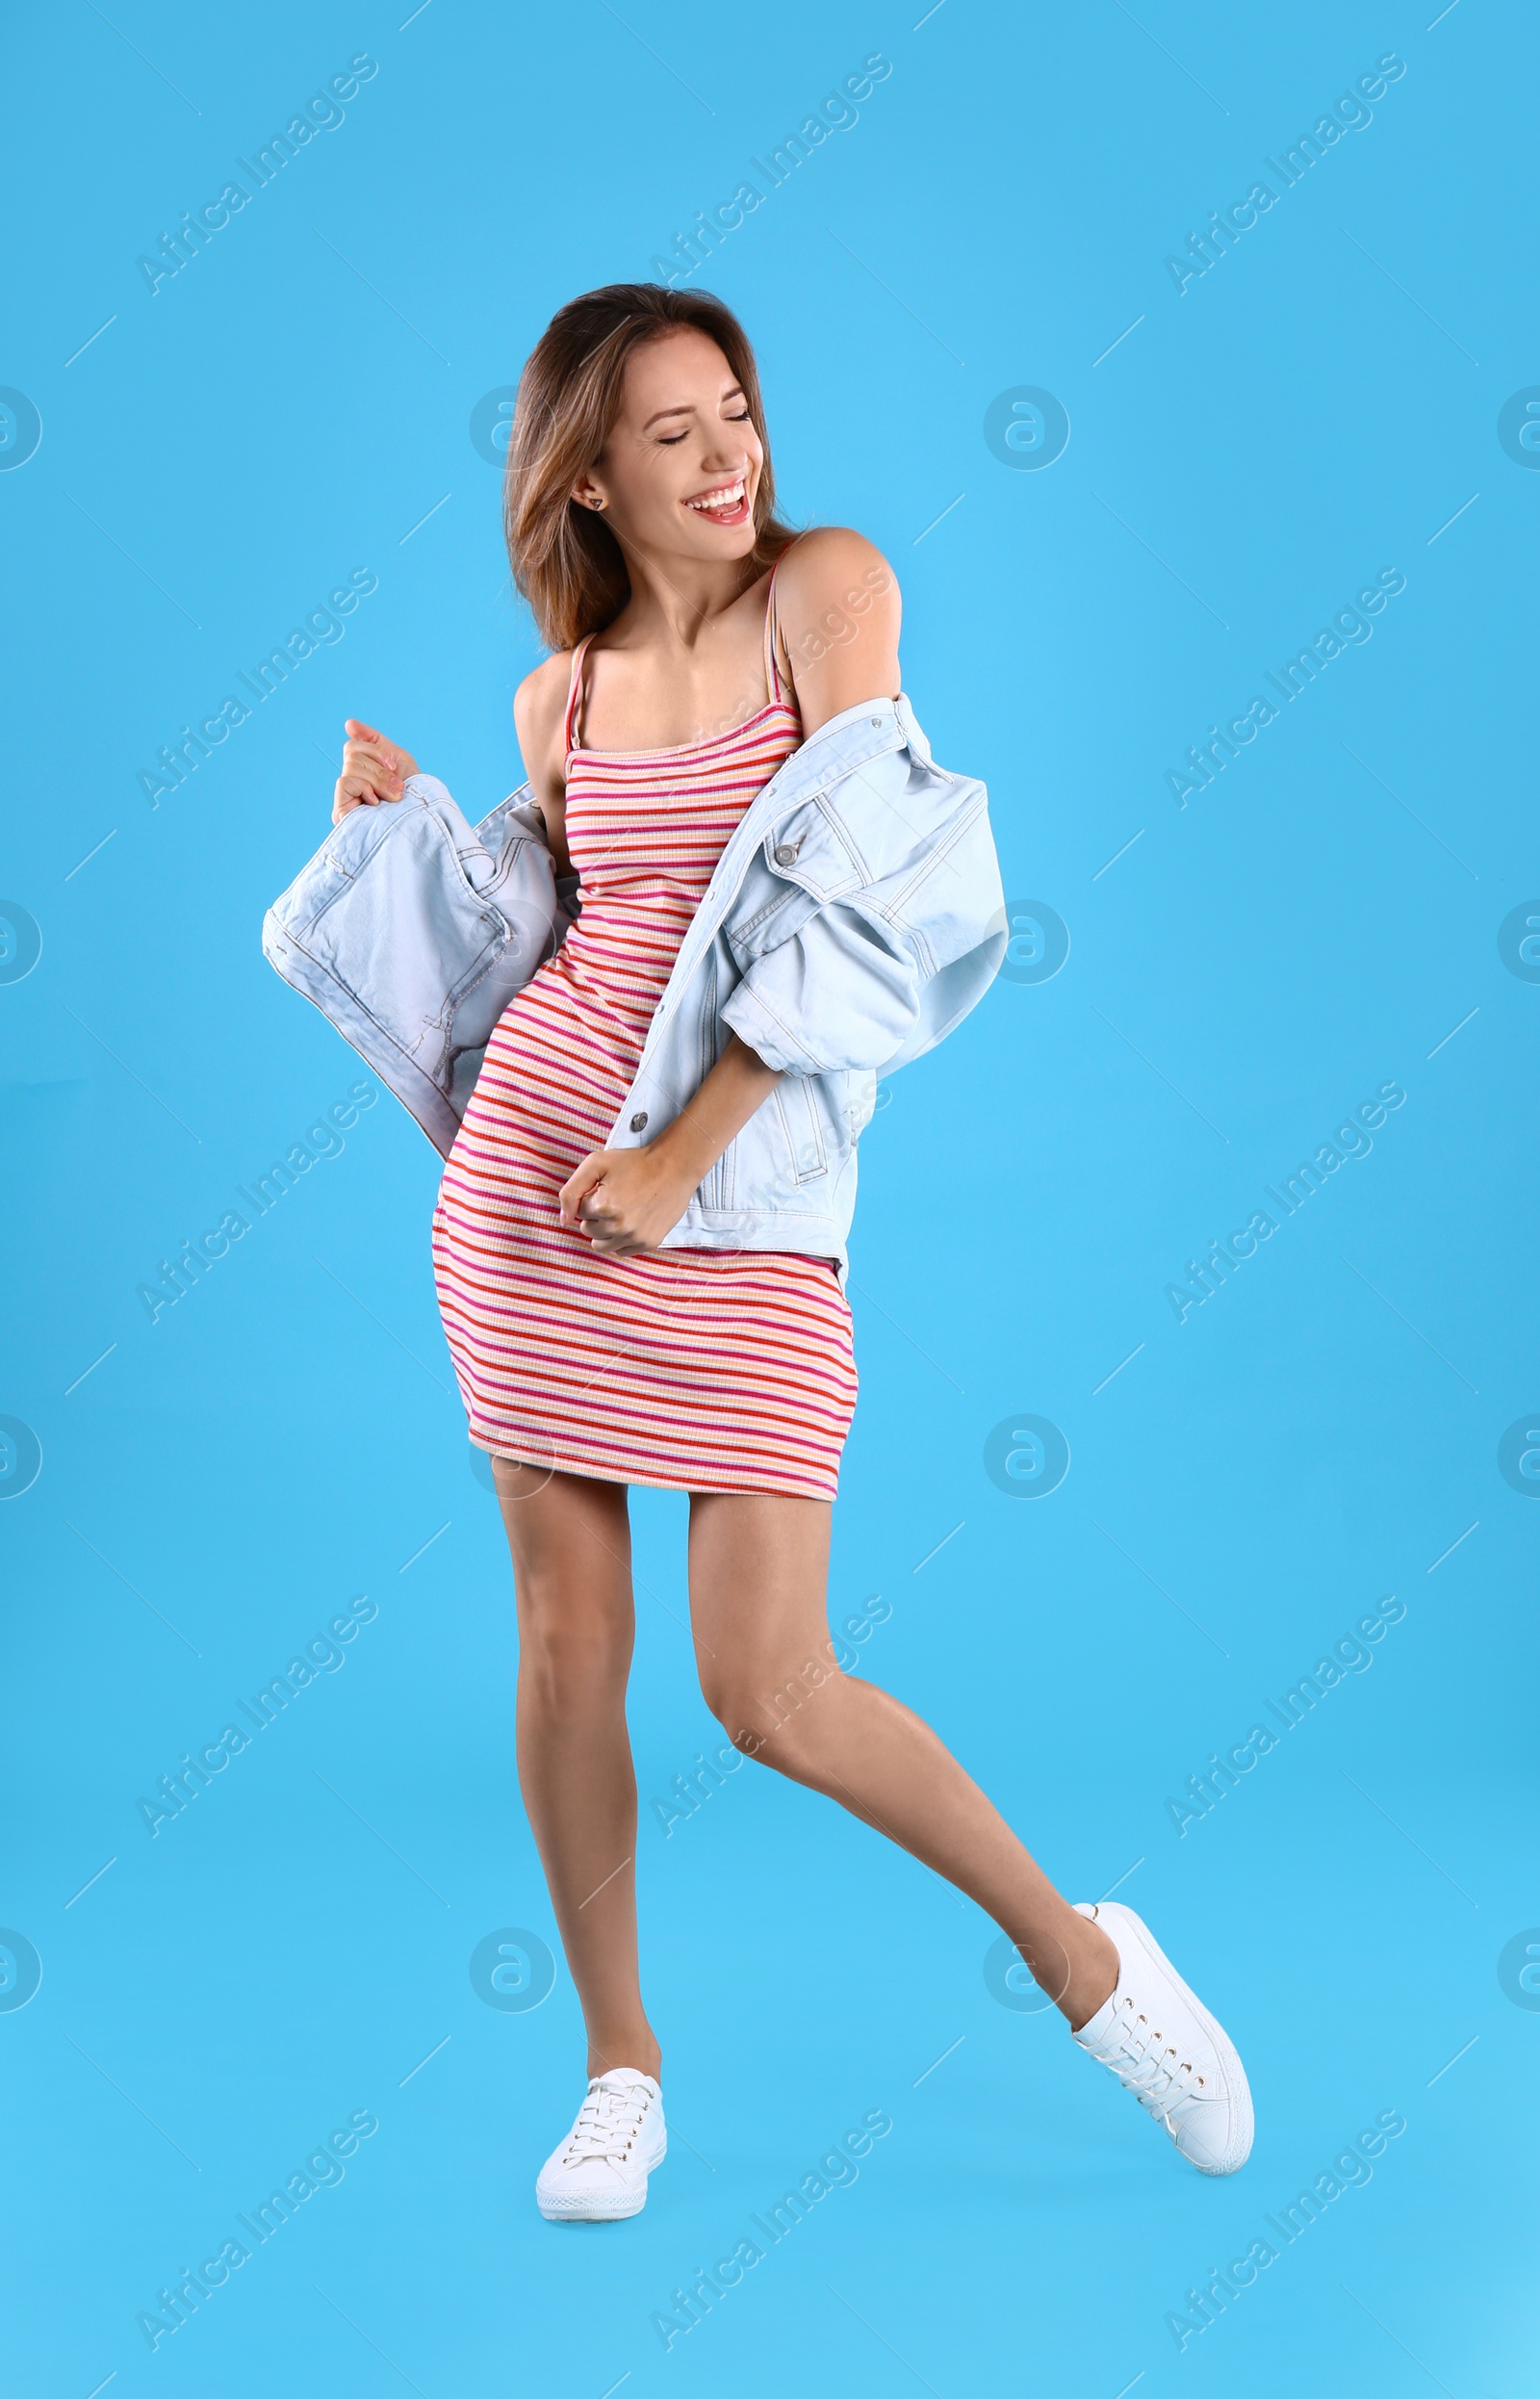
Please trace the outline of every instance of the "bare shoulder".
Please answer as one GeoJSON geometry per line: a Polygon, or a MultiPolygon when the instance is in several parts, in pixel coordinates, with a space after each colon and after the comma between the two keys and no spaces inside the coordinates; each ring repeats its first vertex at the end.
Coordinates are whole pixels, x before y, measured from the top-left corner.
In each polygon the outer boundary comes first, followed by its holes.
{"type": "Polygon", "coordinates": [[[876,606],[880,613],[891,609],[896,617],[899,606],[898,581],[891,568],[876,545],[853,529],[834,526],[814,528],[801,536],[784,555],[777,580],[778,605],[783,612],[789,608],[810,621],[834,608],[861,616],[876,606]]]}
{"type": "Polygon", "coordinates": [[[785,554],[776,585],[781,645],[792,679],[805,734],[810,736],[827,720],[862,701],[897,695],[902,687],[898,655],[901,605],[896,576],[877,547],[852,529],[827,527],[808,531],[785,554]]]}
{"type": "Polygon", "coordinates": [[[552,654],[524,679],[516,691],[513,706],[516,724],[522,738],[526,726],[533,735],[552,731],[560,724],[571,678],[573,653],[569,650],[552,654]]]}
{"type": "Polygon", "coordinates": [[[512,704],[516,731],[526,772],[539,788],[553,773],[560,782],[559,740],[571,675],[572,651],[553,653],[520,683],[512,704]]]}

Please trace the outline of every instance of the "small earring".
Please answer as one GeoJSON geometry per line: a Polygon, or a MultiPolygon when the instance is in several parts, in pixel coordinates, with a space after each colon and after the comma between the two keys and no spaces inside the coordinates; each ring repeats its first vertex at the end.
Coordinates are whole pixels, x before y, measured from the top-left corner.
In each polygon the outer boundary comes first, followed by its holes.
{"type": "Polygon", "coordinates": [[[603,497],[596,497],[591,503],[595,512],[600,512],[603,509],[605,503],[603,497]]]}

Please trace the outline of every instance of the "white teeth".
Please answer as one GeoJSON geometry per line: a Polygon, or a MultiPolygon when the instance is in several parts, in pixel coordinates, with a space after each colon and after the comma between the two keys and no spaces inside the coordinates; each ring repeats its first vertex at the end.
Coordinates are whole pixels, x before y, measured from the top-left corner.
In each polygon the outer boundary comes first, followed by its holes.
{"type": "Polygon", "coordinates": [[[689,501],[685,504],[698,511],[720,510],[738,504],[744,498],[744,482],[740,479],[737,483],[689,501]]]}

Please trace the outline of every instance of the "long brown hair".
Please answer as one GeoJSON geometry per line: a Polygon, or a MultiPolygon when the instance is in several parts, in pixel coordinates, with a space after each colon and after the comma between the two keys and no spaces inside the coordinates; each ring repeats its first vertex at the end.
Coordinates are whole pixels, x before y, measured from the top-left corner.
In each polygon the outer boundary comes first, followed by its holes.
{"type": "Polygon", "coordinates": [[[708,293],[638,282],[606,286],[576,297],[557,312],[526,363],[518,390],[504,482],[504,530],[515,583],[532,609],[541,635],[553,651],[562,650],[612,622],[629,598],[631,585],[622,551],[608,524],[570,497],[576,480],[600,458],[620,411],[626,364],[633,349],[680,326],[702,331],[722,350],[741,390],[764,453],[755,503],[756,541],[751,562],[762,572],[796,536],[774,513],[774,480],[755,353],[738,321],[723,301],[708,293]]]}

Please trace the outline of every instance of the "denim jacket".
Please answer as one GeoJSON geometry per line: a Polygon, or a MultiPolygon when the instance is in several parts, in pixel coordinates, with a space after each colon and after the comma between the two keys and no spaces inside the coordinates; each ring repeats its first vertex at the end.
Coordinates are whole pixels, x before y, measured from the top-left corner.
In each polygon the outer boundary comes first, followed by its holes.
{"type": "MultiPolygon", "coordinates": [[[[937,766],[906,697],[847,709],[801,745],[753,801],[729,839],[680,946],[606,1146],[637,1148],[662,1131],[692,1096],[734,1032],[783,1077],[708,1172],[664,1247],[777,1249],[834,1258],[843,1273],[855,1196],[857,1141],[874,1107],[878,1078],[936,1045],[985,993],[1006,951],[1006,912],[982,783],[937,766]]],[[[447,1157],[498,1019],[543,961],[554,954],[581,904],[576,878],[557,878],[527,783],[472,829],[435,777],[414,776],[401,802],[352,810],[266,917],[262,942],[270,964],[338,1026],[447,1157]]]]}

